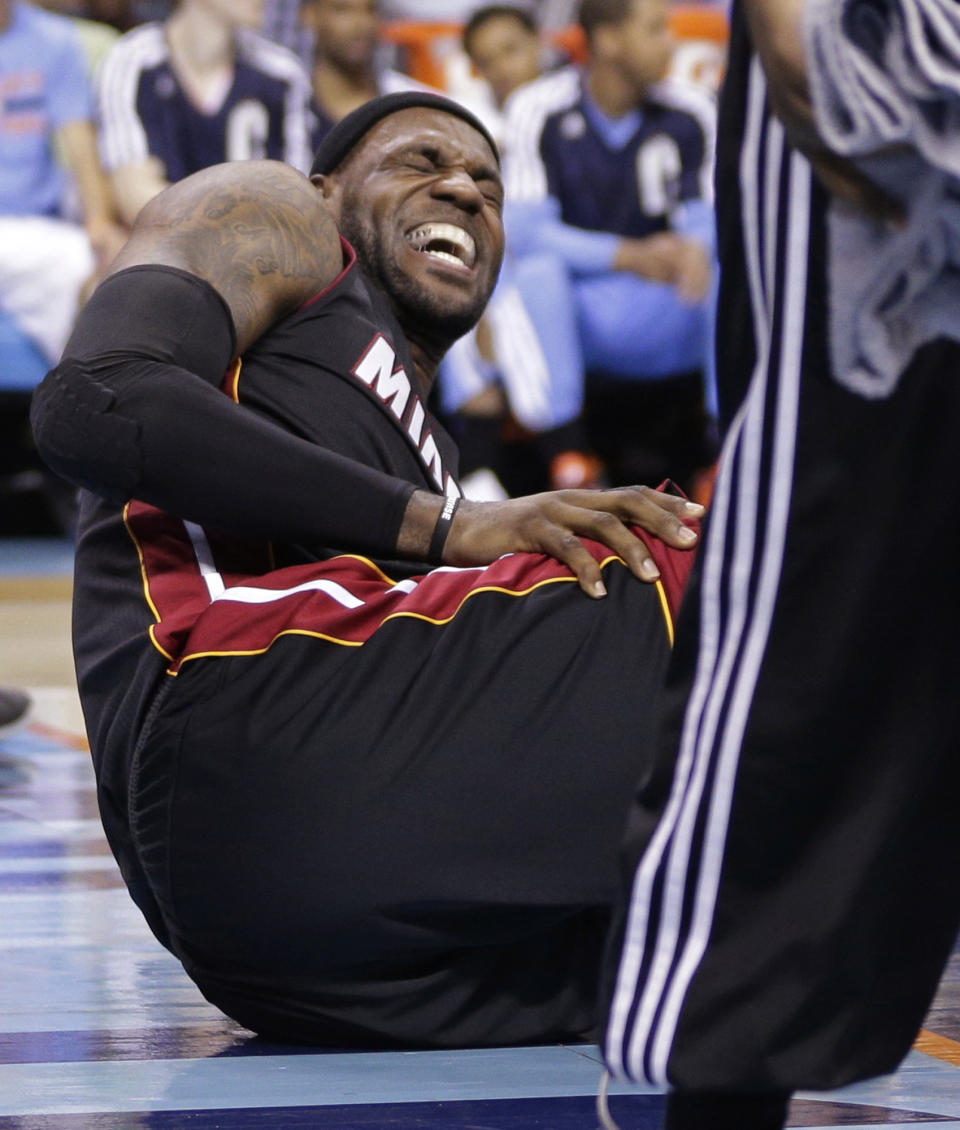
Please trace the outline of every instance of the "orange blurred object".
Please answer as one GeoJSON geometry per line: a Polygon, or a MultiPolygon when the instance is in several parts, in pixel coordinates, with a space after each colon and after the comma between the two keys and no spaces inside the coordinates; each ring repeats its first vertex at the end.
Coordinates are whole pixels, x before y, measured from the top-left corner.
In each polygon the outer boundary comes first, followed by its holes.
{"type": "MultiPolygon", "coordinates": [[[[462,24],[446,22],[388,21],[383,26],[383,37],[404,52],[403,68],[417,80],[441,89],[447,86],[444,60],[450,53],[461,49],[462,24]]],[[[670,15],[675,34],[680,40],[706,41],[722,46],[726,45],[730,33],[726,13],[713,6],[696,4],[676,4],[670,15]]],[[[572,25],[550,35],[551,42],[578,63],[585,60],[585,45],[582,30],[578,25],[572,25]]]]}

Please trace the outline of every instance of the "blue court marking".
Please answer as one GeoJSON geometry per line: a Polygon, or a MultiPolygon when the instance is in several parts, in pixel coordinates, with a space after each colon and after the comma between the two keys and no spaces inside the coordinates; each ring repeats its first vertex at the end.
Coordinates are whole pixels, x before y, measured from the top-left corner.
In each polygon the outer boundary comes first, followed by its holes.
{"type": "MultiPolygon", "coordinates": [[[[68,759],[66,764],[73,764],[79,767],[81,763],[86,767],[90,761],[89,753],[78,750],[66,750],[49,736],[41,733],[32,733],[28,725],[26,729],[19,730],[5,736],[0,742],[0,749],[6,755],[27,758],[39,756],[45,758],[45,765],[55,758],[68,759]]],[[[91,769],[90,776],[91,786],[93,781],[91,769]]]]}
{"type": "Polygon", "coordinates": [[[111,855],[63,855],[59,858],[52,856],[33,858],[0,857],[0,875],[11,874],[23,874],[60,873],[82,871],[115,871],[119,874],[117,866],[111,855]]]}
{"type": "MultiPolygon", "coordinates": [[[[334,1130],[451,1130],[452,1126],[472,1130],[587,1130],[596,1126],[592,1098],[541,1098],[530,1100],[488,1100],[406,1104],[399,1106],[365,1104],[345,1107],[305,1107],[234,1109],[228,1112],[209,1110],[120,1114],[109,1112],[94,1112],[78,1115],[32,1116],[26,1122],[18,1117],[0,1117],[0,1130],[133,1130],[140,1127],[155,1130],[222,1130],[225,1125],[232,1130],[312,1130],[320,1126],[334,1130]]],[[[664,1102],[662,1095],[624,1097],[618,1101],[615,1114],[621,1130],[661,1130],[664,1102]]],[[[935,1126],[939,1130],[956,1130],[960,1123],[917,1119],[906,1122],[890,1122],[879,1111],[876,1121],[852,1124],[843,1122],[844,1130],[875,1130],[879,1124],[886,1130],[914,1130],[923,1125],[935,1126]]],[[[816,1128],[805,1118],[802,1124],[809,1130],[829,1130],[839,1124],[833,1121],[816,1128]]]]}
{"type": "Polygon", "coordinates": [[[71,540],[55,538],[1,538],[0,543],[0,575],[29,575],[33,576],[72,575],[73,569],[74,546],[71,540]]]}
{"type": "MultiPolygon", "coordinates": [[[[230,1109],[301,1106],[342,1106],[475,1100],[594,1096],[601,1080],[598,1064],[568,1048],[554,1047],[441,1052],[341,1053],[314,1055],[157,1061],[0,1065],[0,1114],[69,1114],[103,1111],[230,1109]]],[[[652,1089],[630,1087],[624,1094],[651,1094],[652,1089]]]]}
{"type": "Polygon", "coordinates": [[[841,1102],[859,1103],[898,1110],[915,1110],[960,1119],[960,1067],[917,1051],[911,1051],[895,1073],[831,1092],[802,1092],[798,1097],[817,1100],[832,1099],[841,1102]]]}
{"type": "MultiPolygon", "coordinates": [[[[419,1103],[396,1107],[376,1105],[231,1110],[226,1121],[221,1113],[197,1111],[150,1115],[148,1121],[115,1121],[112,1115],[59,1116],[55,1119],[30,1119],[29,1130],[118,1130],[122,1127],[147,1126],[154,1130],[211,1130],[227,1125],[233,1130],[313,1130],[317,1127],[332,1130],[448,1130],[452,1127],[468,1127],[472,1130],[585,1130],[596,1125],[593,1099],[585,1098],[547,1098],[520,1100],[455,1101],[442,1103],[419,1103]]],[[[635,1096],[622,1100],[619,1118],[622,1130],[658,1130],[662,1123],[663,1100],[661,1096],[635,1096]]],[[[0,1119],[0,1130],[13,1130],[18,1120],[0,1119]]]]}
{"type": "Polygon", "coordinates": [[[37,840],[29,843],[19,842],[0,842],[0,860],[5,861],[12,860],[16,861],[73,858],[80,854],[89,858],[112,857],[106,842],[99,837],[72,843],[66,842],[60,837],[43,840],[37,840]]]}
{"type": "Polygon", "coordinates": [[[124,887],[122,879],[117,875],[94,871],[92,872],[56,874],[47,873],[20,875],[0,875],[0,893],[52,891],[119,889],[124,887]]]}
{"type": "MultiPolygon", "coordinates": [[[[599,1082],[599,1065],[573,1048],[554,1047],[445,1052],[339,1053],[186,1060],[0,1065],[0,1115],[71,1114],[104,1111],[242,1110],[275,1107],[331,1107],[462,1102],[495,1099],[593,1098],[599,1082]]],[[[921,1094],[909,1095],[898,1084],[888,1085],[886,1096],[863,1093],[878,1090],[873,1084],[805,1097],[815,1104],[858,1103],[913,1117],[942,1124],[937,1114],[956,1120],[960,1104],[956,1070],[945,1064],[945,1072],[925,1068],[921,1074],[927,1081],[921,1094]],[[939,1074],[946,1096],[938,1097],[929,1080],[939,1074]]],[[[632,1097],[655,1094],[651,1088],[615,1088],[612,1095],[632,1097]]],[[[616,1097],[611,1102],[615,1115],[623,1100],[616,1097]]]]}

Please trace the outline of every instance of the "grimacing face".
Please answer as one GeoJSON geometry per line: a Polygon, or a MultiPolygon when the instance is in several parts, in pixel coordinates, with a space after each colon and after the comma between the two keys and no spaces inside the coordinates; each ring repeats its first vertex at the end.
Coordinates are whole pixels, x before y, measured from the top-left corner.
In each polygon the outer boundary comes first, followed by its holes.
{"type": "Polygon", "coordinates": [[[503,253],[502,184],[496,158],[487,140],[465,120],[443,111],[419,107],[400,110],[377,122],[334,173],[315,179],[343,235],[355,248],[364,271],[386,294],[405,331],[446,345],[451,343],[477,323],[495,286],[503,253]]]}

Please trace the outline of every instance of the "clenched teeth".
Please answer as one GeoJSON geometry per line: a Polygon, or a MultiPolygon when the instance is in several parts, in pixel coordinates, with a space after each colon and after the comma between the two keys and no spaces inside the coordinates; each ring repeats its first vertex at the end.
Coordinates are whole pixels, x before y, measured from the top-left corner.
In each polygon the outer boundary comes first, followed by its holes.
{"type": "Polygon", "coordinates": [[[447,223],[431,223],[422,225],[407,233],[406,238],[415,250],[422,252],[435,258],[472,268],[475,264],[477,255],[475,241],[463,228],[447,223]]]}

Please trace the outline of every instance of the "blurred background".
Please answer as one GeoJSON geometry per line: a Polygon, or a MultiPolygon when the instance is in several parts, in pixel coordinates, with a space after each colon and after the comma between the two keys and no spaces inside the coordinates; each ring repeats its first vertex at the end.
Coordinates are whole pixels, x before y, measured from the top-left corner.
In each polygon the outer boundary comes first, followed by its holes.
{"type": "MultiPolygon", "coordinates": [[[[519,90],[573,68],[608,95],[613,74],[614,111],[603,122],[621,126],[620,158],[641,166],[657,147],[622,140],[643,116],[651,75],[643,48],[621,49],[629,34],[616,35],[612,61],[605,32],[636,26],[647,46],[657,38],[660,8],[669,18],[669,76],[714,96],[723,71],[727,26],[726,4],[661,0],[585,0],[602,25],[587,37],[576,0],[493,5],[457,0],[27,0],[0,0],[0,497],[0,554],[29,566],[12,538],[70,539],[75,505],[73,490],[46,471],[33,451],[27,414],[31,391],[59,355],[78,309],[109,266],[142,204],[171,181],[218,160],[270,155],[308,168],[311,150],[335,120],[376,93],[420,84],[443,90],[477,112],[501,140],[509,164],[510,108],[519,90]],[[632,89],[622,76],[647,66],[632,89]]],[[[466,493],[483,499],[553,487],[676,480],[687,492],[708,501],[717,441],[708,356],[710,285],[645,317],[643,293],[601,289],[639,281],[628,255],[650,235],[684,231],[681,216],[695,204],[679,186],[677,164],[688,160],[671,149],[635,173],[578,165],[579,184],[557,187],[557,170],[545,164],[546,198],[561,214],[539,242],[514,237],[539,228],[529,221],[529,198],[518,201],[522,223],[507,226],[509,265],[486,320],[452,352],[434,392],[434,407],[461,444],[466,493]],[[602,194],[634,195],[650,176],[661,176],[669,199],[625,211],[602,194]],[[600,181],[598,231],[582,221],[591,209],[563,196],[591,197],[593,172],[600,181]]],[[[707,149],[694,155],[702,204],[711,208],[707,149]]],[[[577,132],[570,113],[561,128],[577,132]]]]}

